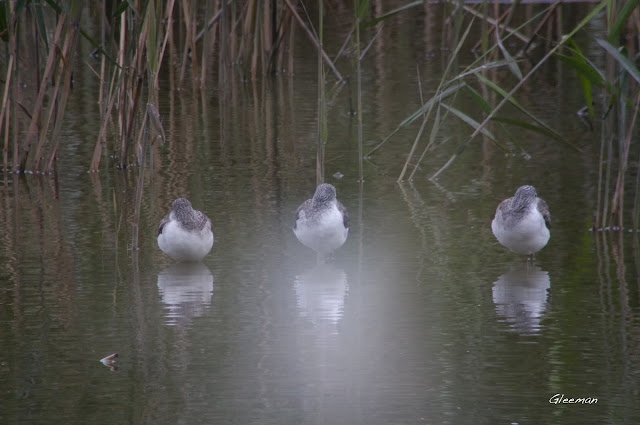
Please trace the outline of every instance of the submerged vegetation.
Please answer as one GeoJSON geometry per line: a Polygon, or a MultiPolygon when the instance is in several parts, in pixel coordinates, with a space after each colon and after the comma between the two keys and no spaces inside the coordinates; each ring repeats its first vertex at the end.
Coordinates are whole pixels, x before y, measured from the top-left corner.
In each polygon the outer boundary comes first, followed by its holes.
{"type": "Polygon", "coordinates": [[[479,135],[505,151],[524,152],[512,130],[536,131],[580,151],[581,147],[521,105],[519,94],[539,69],[552,60],[561,61],[572,69],[582,88],[585,107],[579,112],[589,126],[601,135],[600,158],[601,165],[594,227],[623,226],[626,181],[635,180],[632,221],[637,229],[640,215],[640,173],[633,146],[638,134],[637,114],[640,103],[640,71],[637,64],[640,33],[639,1],[585,1],[584,15],[570,19],[562,16],[562,1],[519,1],[507,4],[489,0],[471,2],[443,0],[435,10],[431,1],[398,2],[399,7],[388,9],[388,2],[373,1],[220,0],[144,0],[87,2],[80,0],[13,0],[0,4],[0,34],[4,46],[0,119],[4,170],[16,173],[53,173],[55,169],[67,103],[74,101],[73,77],[76,67],[89,67],[100,83],[96,94],[100,110],[92,156],[86,163],[92,172],[111,164],[123,169],[135,162],[143,165],[151,144],[164,140],[162,110],[158,107],[159,79],[171,60],[177,87],[201,90],[213,84],[223,91],[232,80],[254,80],[295,73],[296,44],[303,43],[318,54],[318,180],[324,180],[324,147],[327,142],[327,111],[338,88],[351,83],[358,129],[359,181],[365,180],[366,159],[383,154],[396,133],[418,121],[420,125],[397,180],[414,179],[418,172],[436,180],[479,135]],[[362,74],[368,70],[360,63],[377,37],[384,37],[384,22],[402,14],[417,14],[433,22],[436,9],[441,14],[442,42],[450,54],[435,93],[420,93],[423,103],[370,151],[363,151],[362,128],[367,124],[362,105],[362,74]],[[323,42],[330,9],[352,9],[350,28],[339,51],[328,52],[323,42]],[[421,168],[424,158],[444,143],[457,143],[454,154],[435,171],[421,168]],[[461,122],[470,129],[465,140],[436,143],[447,122],[461,122]],[[602,65],[584,51],[585,36],[594,39],[608,60],[602,65]],[[454,100],[464,96],[474,101],[474,110],[460,109],[454,100]],[[462,64],[461,52],[472,50],[475,60],[462,64]],[[91,46],[91,61],[81,55],[81,46],[91,46]],[[217,81],[206,80],[210,69],[217,69],[217,81]],[[602,33],[590,32],[597,21],[602,33]],[[496,77],[509,72],[511,79],[496,77]]]}

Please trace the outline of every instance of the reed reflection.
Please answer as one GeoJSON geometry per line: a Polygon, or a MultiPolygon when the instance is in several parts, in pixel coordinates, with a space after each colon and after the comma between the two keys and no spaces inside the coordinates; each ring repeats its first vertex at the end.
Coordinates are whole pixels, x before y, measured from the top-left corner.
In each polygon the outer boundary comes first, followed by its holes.
{"type": "Polygon", "coordinates": [[[204,311],[211,303],[214,285],[214,279],[208,267],[201,263],[195,264],[175,264],[162,271],[158,276],[158,291],[162,301],[166,307],[166,324],[173,325],[188,323],[194,318],[202,315],[204,311]]]}
{"type": "Polygon", "coordinates": [[[548,301],[548,294],[550,287],[550,280],[548,272],[544,271],[539,267],[528,262],[513,267],[507,272],[499,277],[493,284],[493,300],[495,305],[496,313],[511,325],[510,329],[523,334],[537,334],[540,330],[540,323],[547,307],[548,301]]]}

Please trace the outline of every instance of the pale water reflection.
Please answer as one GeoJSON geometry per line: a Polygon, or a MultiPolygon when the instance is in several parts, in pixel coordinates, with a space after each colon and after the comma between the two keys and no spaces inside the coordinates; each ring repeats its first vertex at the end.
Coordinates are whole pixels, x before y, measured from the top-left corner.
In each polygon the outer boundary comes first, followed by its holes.
{"type": "Polygon", "coordinates": [[[524,334],[534,334],[539,332],[541,328],[540,323],[548,306],[548,296],[551,284],[548,272],[544,271],[538,266],[527,261],[513,267],[494,282],[492,292],[496,313],[508,323],[511,330],[524,334]]]}
{"type": "Polygon", "coordinates": [[[193,318],[201,316],[211,303],[214,287],[214,279],[208,267],[200,262],[196,264],[176,264],[165,269],[158,276],[157,286],[161,301],[165,306],[166,324],[171,325],[188,322],[193,318]]]}

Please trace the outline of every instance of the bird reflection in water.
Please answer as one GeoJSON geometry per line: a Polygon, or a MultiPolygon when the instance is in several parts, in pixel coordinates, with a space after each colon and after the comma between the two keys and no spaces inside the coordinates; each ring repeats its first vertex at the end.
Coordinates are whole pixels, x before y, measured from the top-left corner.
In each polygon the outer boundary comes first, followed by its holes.
{"type": "Polygon", "coordinates": [[[524,334],[537,334],[541,329],[540,323],[547,307],[550,284],[549,274],[536,265],[524,263],[514,267],[496,280],[493,285],[493,299],[497,314],[504,318],[506,322],[511,324],[511,330],[524,334]]]}
{"type": "MultiPolygon", "coordinates": [[[[307,318],[313,325],[318,326],[329,324],[334,325],[342,318],[346,293],[348,288],[346,272],[328,263],[320,263],[310,270],[296,277],[294,285],[298,306],[301,316],[307,318]]],[[[335,334],[335,326],[331,332],[335,334]]]]}
{"type": "Polygon", "coordinates": [[[176,264],[162,271],[158,276],[158,291],[162,301],[166,306],[166,317],[168,325],[173,325],[190,322],[192,318],[201,316],[206,308],[210,305],[213,293],[213,277],[209,269],[202,263],[194,264],[176,264]]]}

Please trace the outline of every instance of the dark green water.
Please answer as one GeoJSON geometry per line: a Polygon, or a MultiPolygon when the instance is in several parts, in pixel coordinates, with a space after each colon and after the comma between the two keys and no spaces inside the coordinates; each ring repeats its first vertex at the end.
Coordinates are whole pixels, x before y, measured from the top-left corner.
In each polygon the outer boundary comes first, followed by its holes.
{"type": "MultiPolygon", "coordinates": [[[[131,252],[131,227],[138,166],[121,172],[107,162],[99,174],[86,174],[98,127],[94,76],[81,65],[76,80],[78,102],[69,111],[57,178],[3,174],[0,193],[0,423],[15,424],[507,424],[639,423],[640,325],[640,251],[636,234],[588,232],[595,206],[598,135],[584,128],[575,113],[583,104],[572,72],[555,63],[543,68],[519,100],[584,150],[583,155],[534,133],[513,132],[530,156],[506,155],[489,142],[477,139],[435,183],[428,180],[472,130],[453,120],[437,138],[444,145],[427,156],[414,182],[395,183],[418,126],[400,132],[365,164],[365,184],[357,183],[356,123],[351,112],[355,89],[345,85],[330,105],[326,174],[350,213],[352,224],[347,242],[327,265],[317,267],[315,255],[297,241],[292,231],[296,207],[314,191],[317,96],[315,55],[302,41],[294,78],[282,77],[217,89],[215,73],[208,91],[174,90],[169,74],[163,81],[159,111],[169,140],[152,148],[153,165],[145,169],[139,251],[131,252]],[[554,220],[549,243],[532,265],[498,245],[489,226],[498,203],[523,183],[533,184],[549,205],[554,220]],[[157,224],[177,196],[186,196],[212,219],[216,241],[202,268],[192,275],[177,269],[156,245],[157,224]],[[550,404],[556,393],[568,398],[598,398],[595,404],[550,404]],[[98,361],[110,353],[120,354],[111,369],[98,361]]],[[[368,147],[376,144],[420,105],[415,66],[420,68],[425,94],[435,91],[447,56],[419,25],[406,17],[388,24],[364,62],[364,132],[368,147]]]]}

